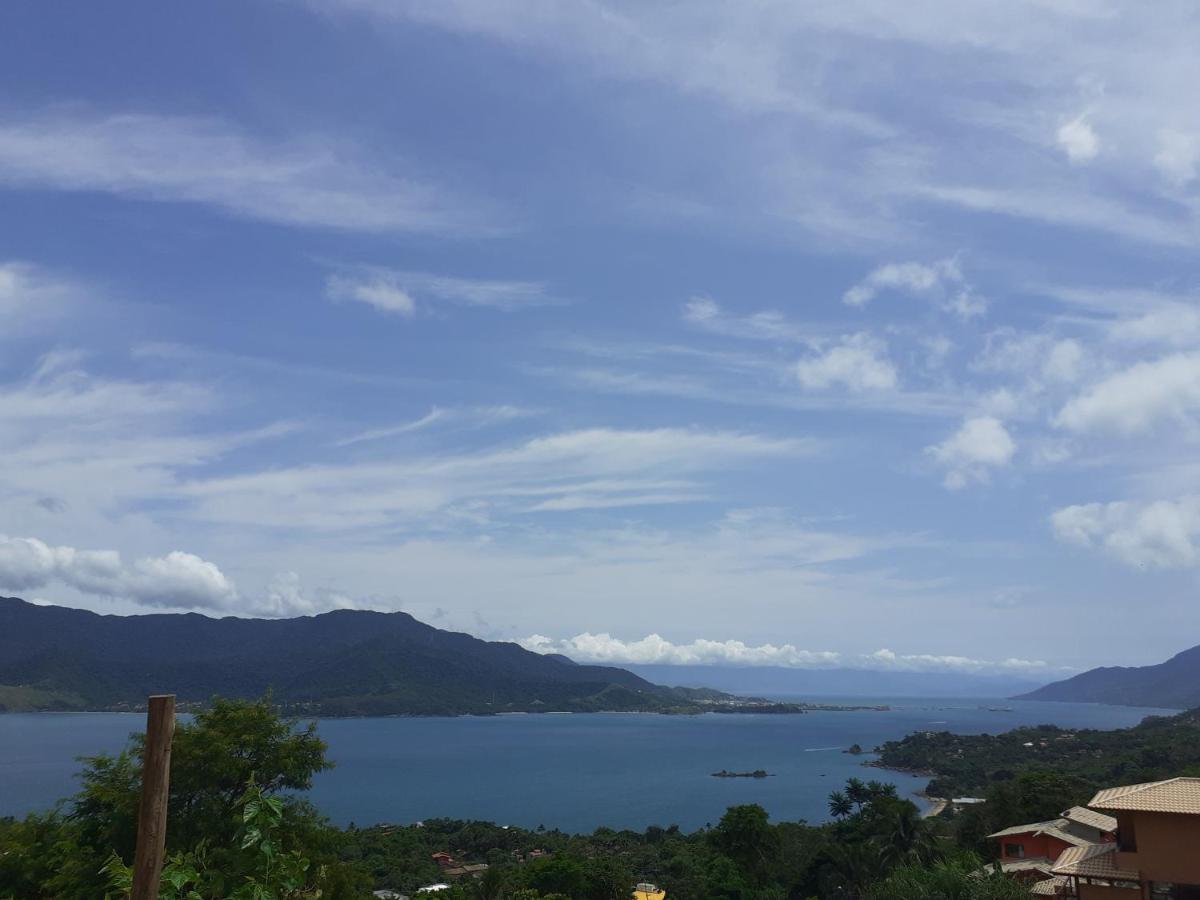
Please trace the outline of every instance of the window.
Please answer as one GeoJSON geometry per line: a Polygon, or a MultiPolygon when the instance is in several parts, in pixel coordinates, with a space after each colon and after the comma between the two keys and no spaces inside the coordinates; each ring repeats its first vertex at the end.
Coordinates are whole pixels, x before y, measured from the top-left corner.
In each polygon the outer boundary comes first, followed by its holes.
{"type": "Polygon", "coordinates": [[[1025,855],[1023,844],[1017,843],[1006,843],[1004,846],[1004,857],[1022,859],[1025,855]]]}

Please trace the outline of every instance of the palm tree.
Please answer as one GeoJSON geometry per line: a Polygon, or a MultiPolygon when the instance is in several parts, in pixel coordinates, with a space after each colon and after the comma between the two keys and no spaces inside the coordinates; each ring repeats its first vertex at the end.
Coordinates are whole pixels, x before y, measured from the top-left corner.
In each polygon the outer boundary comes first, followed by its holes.
{"type": "Polygon", "coordinates": [[[901,801],[888,804],[876,825],[875,841],[879,848],[880,858],[888,868],[910,862],[927,863],[936,855],[935,842],[926,822],[911,802],[901,801]]]}
{"type": "Polygon", "coordinates": [[[843,791],[835,791],[830,794],[828,805],[830,814],[836,818],[841,819],[851,814],[853,810],[853,805],[851,801],[843,791]]]}
{"type": "Polygon", "coordinates": [[[866,783],[866,788],[872,800],[882,798],[896,798],[898,795],[896,784],[886,783],[876,780],[872,780],[866,783]]]}
{"type": "Polygon", "coordinates": [[[861,809],[863,805],[871,799],[870,791],[861,779],[855,777],[847,780],[845,787],[845,792],[849,800],[856,806],[861,809]]]}

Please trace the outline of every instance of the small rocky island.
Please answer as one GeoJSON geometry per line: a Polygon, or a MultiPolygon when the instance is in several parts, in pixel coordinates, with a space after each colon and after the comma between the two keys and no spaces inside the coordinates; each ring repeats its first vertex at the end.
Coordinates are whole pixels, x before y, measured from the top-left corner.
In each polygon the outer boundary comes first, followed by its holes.
{"type": "Polygon", "coordinates": [[[760,769],[746,772],[735,772],[723,769],[719,771],[711,773],[712,777],[725,778],[759,778],[772,777],[772,774],[760,769]]]}

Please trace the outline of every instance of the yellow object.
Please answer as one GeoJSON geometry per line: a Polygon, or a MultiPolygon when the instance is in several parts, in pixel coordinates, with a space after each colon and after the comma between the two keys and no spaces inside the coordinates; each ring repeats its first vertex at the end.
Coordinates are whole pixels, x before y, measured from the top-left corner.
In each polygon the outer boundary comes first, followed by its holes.
{"type": "Polygon", "coordinates": [[[632,894],[633,900],[665,900],[666,894],[665,890],[660,889],[655,885],[647,883],[639,883],[636,887],[632,894]]]}

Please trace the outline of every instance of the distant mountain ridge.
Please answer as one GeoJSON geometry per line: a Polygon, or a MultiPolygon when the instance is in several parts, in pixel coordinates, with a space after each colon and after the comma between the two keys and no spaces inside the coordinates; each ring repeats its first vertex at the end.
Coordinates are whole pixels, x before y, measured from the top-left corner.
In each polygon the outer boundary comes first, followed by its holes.
{"type": "Polygon", "coordinates": [[[341,610],[310,617],[273,620],[207,617],[197,614],[101,615],[83,610],[31,604],[16,598],[0,598],[0,709],[118,709],[138,707],[151,692],[174,692],[182,703],[203,703],[213,695],[250,698],[271,690],[276,701],[292,712],[328,715],[428,715],[563,710],[697,711],[712,693],[662,687],[620,668],[584,665],[527,651],[516,644],[484,641],[466,634],[438,630],[405,613],[341,610]]]}
{"type": "Polygon", "coordinates": [[[1179,653],[1162,663],[1139,667],[1103,667],[1090,670],[1021,695],[1017,699],[1107,703],[1107,704],[1185,709],[1200,707],[1200,645],[1179,653]]]}

